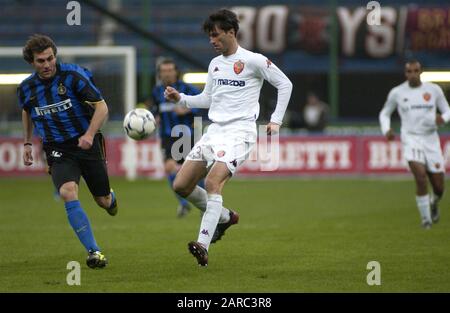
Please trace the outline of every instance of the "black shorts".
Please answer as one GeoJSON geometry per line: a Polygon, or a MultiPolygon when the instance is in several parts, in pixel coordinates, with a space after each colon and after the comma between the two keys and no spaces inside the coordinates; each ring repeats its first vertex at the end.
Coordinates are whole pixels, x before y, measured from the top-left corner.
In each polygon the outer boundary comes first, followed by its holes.
{"type": "Polygon", "coordinates": [[[105,144],[102,134],[98,133],[94,138],[92,147],[88,150],[84,150],[78,147],[78,137],[62,143],[44,143],[44,149],[49,167],[49,172],[51,175],[54,184],[58,191],[62,185],[67,182],[73,181],[79,184],[80,177],[83,177],[92,195],[97,197],[102,196],[106,196],[110,194],[110,190],[109,179],[107,171],[105,155],[105,144]]]}
{"type": "Polygon", "coordinates": [[[179,137],[161,137],[161,147],[163,154],[164,158],[164,162],[170,159],[176,160],[178,164],[182,164],[184,161],[186,157],[192,148],[194,144],[194,138],[195,137],[191,136],[189,145],[185,145],[187,146],[185,147],[189,149],[184,149],[184,146],[180,143],[182,142],[177,143],[177,148],[179,149],[176,149],[175,153],[180,155],[181,159],[177,160],[178,156],[176,155],[172,155],[171,149],[175,142],[181,138],[179,137]]]}

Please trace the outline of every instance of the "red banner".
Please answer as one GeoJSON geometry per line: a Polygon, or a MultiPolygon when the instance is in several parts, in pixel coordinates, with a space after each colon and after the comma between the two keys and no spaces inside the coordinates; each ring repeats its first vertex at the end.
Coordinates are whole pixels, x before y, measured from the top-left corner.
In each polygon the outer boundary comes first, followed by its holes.
{"type": "MultiPolygon", "coordinates": [[[[253,150],[248,160],[239,168],[238,175],[249,176],[312,175],[330,175],[343,174],[360,175],[383,174],[400,174],[408,172],[402,153],[402,147],[400,141],[388,142],[382,136],[290,136],[280,138],[279,143],[271,145],[260,140],[253,150]]],[[[163,158],[158,140],[153,139],[137,142],[120,138],[107,138],[108,169],[111,176],[146,177],[160,178],[164,176],[163,158]]],[[[22,157],[23,149],[22,139],[3,137],[0,140],[0,177],[46,175],[46,162],[39,142],[34,142],[33,149],[34,164],[29,167],[23,165],[22,157]]],[[[450,135],[441,136],[441,144],[444,154],[446,170],[450,170],[450,135]]]]}

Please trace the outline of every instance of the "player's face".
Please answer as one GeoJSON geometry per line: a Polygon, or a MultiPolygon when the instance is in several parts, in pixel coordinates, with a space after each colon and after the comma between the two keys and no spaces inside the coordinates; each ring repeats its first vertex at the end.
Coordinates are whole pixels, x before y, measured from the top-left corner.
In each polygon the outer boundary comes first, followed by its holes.
{"type": "Polygon", "coordinates": [[[176,82],[177,80],[177,71],[175,67],[175,64],[170,63],[168,64],[161,64],[159,68],[159,76],[163,84],[167,86],[172,84],[176,82]]]}
{"type": "Polygon", "coordinates": [[[405,75],[410,85],[411,86],[416,87],[414,86],[418,86],[421,84],[420,75],[422,71],[420,63],[414,62],[416,63],[407,63],[405,66],[405,75]]]}
{"type": "Polygon", "coordinates": [[[209,37],[211,45],[213,46],[216,51],[217,52],[224,55],[230,55],[229,51],[233,44],[233,41],[237,39],[235,38],[234,34],[234,30],[231,30],[226,32],[218,27],[216,26],[215,25],[215,29],[209,33],[209,37]]]}
{"type": "Polygon", "coordinates": [[[54,54],[53,49],[50,47],[42,52],[38,53],[33,53],[34,58],[32,64],[35,70],[41,78],[46,79],[52,78],[56,72],[56,57],[54,54]]]}

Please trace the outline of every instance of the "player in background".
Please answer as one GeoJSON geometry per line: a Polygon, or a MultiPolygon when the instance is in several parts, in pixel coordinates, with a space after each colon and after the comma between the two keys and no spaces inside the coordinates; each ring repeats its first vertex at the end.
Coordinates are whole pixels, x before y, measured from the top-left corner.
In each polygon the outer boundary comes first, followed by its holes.
{"type": "Polygon", "coordinates": [[[259,96],[264,79],[278,89],[277,105],[267,126],[268,135],[278,133],[292,90],[292,84],[282,71],[263,55],[254,53],[239,46],[236,36],[239,28],[238,20],[235,13],[224,9],[210,15],[203,25],[204,31],[208,34],[210,42],[219,55],[210,62],[207,80],[204,90],[200,95],[191,96],[180,93],[173,87],[167,87],[165,94],[167,99],[183,104],[190,108],[209,108],[209,119],[213,122],[203,136],[194,146],[176,177],[173,189],[181,196],[186,198],[200,209],[205,211],[201,223],[197,241],[188,242],[189,251],[196,258],[199,265],[204,266],[208,265],[208,251],[210,244],[221,238],[227,228],[238,222],[239,217],[237,213],[223,207],[222,190],[225,184],[249,155],[257,137],[256,123],[259,113],[259,96]],[[195,184],[205,176],[206,190],[195,184]]]}
{"type": "Polygon", "coordinates": [[[75,64],[57,63],[57,48],[50,37],[36,34],[29,38],[23,50],[23,58],[34,68],[35,72],[21,83],[18,89],[18,98],[22,113],[22,119],[24,130],[24,143],[23,160],[25,165],[30,166],[33,162],[31,141],[34,127],[41,138],[54,185],[64,203],[69,223],[88,253],[87,264],[90,268],[103,268],[108,262],[95,240],[89,220],[78,199],[78,185],[82,175],[97,204],[113,216],[117,214],[117,203],[114,192],[110,188],[105,159],[105,144],[100,128],[108,117],[108,108],[89,71],[75,64]]]}
{"type": "MultiPolygon", "coordinates": [[[[163,152],[165,173],[171,189],[173,188],[173,183],[180,166],[183,162],[189,151],[181,151],[182,158],[177,160],[176,156],[172,155],[172,147],[182,134],[176,133],[176,137],[172,136],[173,129],[179,125],[184,125],[188,127],[190,131],[190,141],[189,150],[194,145],[194,131],[193,127],[195,115],[199,115],[201,110],[197,109],[190,109],[184,106],[177,105],[173,102],[167,101],[164,97],[164,92],[166,87],[170,86],[188,95],[195,95],[199,94],[199,90],[193,86],[180,80],[176,63],[171,59],[167,59],[162,60],[158,65],[157,72],[161,83],[154,87],[152,94],[152,99],[155,106],[152,111],[158,119],[159,123],[159,133],[161,141],[161,147],[163,152]]],[[[175,193],[179,203],[177,210],[177,217],[183,217],[191,210],[188,201],[175,193]]],[[[204,186],[201,180],[200,186],[204,186]]]]}
{"type": "Polygon", "coordinates": [[[401,139],[404,156],[415,179],[416,187],[416,201],[424,228],[429,229],[433,222],[437,223],[440,217],[438,205],[444,191],[444,160],[437,131],[438,126],[450,121],[450,108],[442,90],[438,85],[430,82],[421,82],[420,75],[422,71],[422,66],[416,59],[405,63],[405,74],[407,81],[395,87],[389,92],[386,103],[379,115],[382,133],[389,141],[394,140],[394,133],[391,127],[390,116],[396,108],[401,119],[401,139]],[[428,179],[432,185],[433,194],[428,195],[428,179]]]}

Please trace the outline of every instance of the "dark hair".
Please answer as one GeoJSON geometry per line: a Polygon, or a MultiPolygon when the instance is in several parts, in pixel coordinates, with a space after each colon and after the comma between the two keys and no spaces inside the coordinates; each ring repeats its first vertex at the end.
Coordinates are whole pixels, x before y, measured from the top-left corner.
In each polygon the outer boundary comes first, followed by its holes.
{"type": "Polygon", "coordinates": [[[239,29],[239,23],[236,13],[226,9],[222,9],[210,15],[206,21],[204,22],[203,27],[204,32],[209,33],[214,30],[216,26],[220,29],[226,32],[233,29],[236,36],[239,29]]]}
{"type": "Polygon", "coordinates": [[[407,64],[411,64],[418,63],[422,68],[422,65],[420,61],[416,59],[409,59],[405,62],[405,66],[407,64]]]}
{"type": "Polygon", "coordinates": [[[47,49],[51,47],[55,56],[57,53],[57,49],[55,44],[51,38],[45,35],[37,34],[33,34],[35,35],[30,36],[23,49],[23,56],[24,60],[31,64],[34,60],[34,53],[40,53],[47,49]]]}

